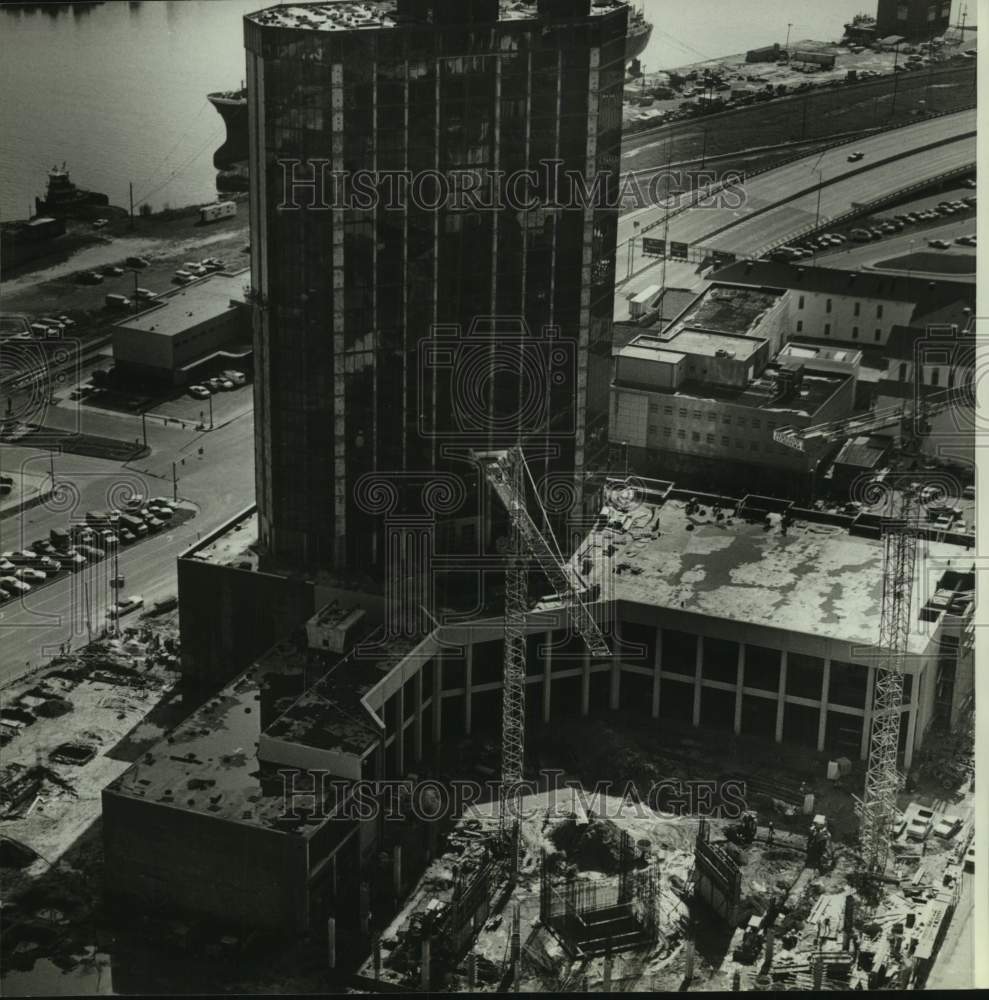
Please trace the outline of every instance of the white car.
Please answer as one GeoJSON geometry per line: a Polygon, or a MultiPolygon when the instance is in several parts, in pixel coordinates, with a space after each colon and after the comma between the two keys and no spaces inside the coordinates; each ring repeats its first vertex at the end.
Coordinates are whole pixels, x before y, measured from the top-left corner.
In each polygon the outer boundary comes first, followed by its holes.
{"type": "Polygon", "coordinates": [[[174,510],[169,506],[152,504],[148,508],[151,514],[156,517],[163,520],[170,520],[174,515],[174,510]]]}
{"type": "Polygon", "coordinates": [[[107,612],[107,616],[112,619],[117,618],[136,610],[144,605],[143,595],[133,595],[124,599],[117,604],[110,607],[107,612]]]}
{"type": "Polygon", "coordinates": [[[46,582],[47,576],[43,571],[27,567],[23,567],[16,570],[14,574],[15,579],[31,584],[36,584],[46,582]]]}

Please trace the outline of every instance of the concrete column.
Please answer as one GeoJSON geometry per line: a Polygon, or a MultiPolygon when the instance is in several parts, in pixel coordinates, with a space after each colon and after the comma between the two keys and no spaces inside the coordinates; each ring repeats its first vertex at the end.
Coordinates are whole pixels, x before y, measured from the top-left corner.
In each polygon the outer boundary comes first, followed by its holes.
{"type": "Polygon", "coordinates": [[[734,732],[737,736],[741,731],[743,703],[744,672],[745,662],[745,646],[744,642],[739,642],[738,648],[735,707],[734,720],[734,732]]]}
{"type": "Polygon", "coordinates": [[[783,734],[786,692],[787,670],[787,650],[782,650],[780,656],[780,667],[778,691],[777,713],[775,735],[775,742],[780,743],[783,739],[783,734]]]}
{"type": "Polygon", "coordinates": [[[551,684],[552,654],[550,650],[553,635],[552,630],[547,630],[545,634],[544,641],[547,648],[544,656],[543,675],[542,708],[542,718],[544,723],[548,723],[550,719],[551,707],[551,684]]]}
{"type": "Polygon", "coordinates": [[[404,694],[404,682],[396,693],[396,716],[397,720],[396,733],[396,740],[394,746],[394,756],[397,775],[402,776],[405,770],[404,751],[404,725],[405,717],[404,694]]]}
{"type": "Polygon", "coordinates": [[[581,683],[581,715],[585,717],[589,714],[590,686],[590,677],[591,659],[590,650],[586,648],[583,651],[583,657],[581,683]]]}
{"type": "Polygon", "coordinates": [[[472,682],[473,644],[466,646],[465,663],[465,687],[464,710],[464,728],[467,735],[471,735],[472,719],[472,682]]]}
{"type": "Polygon", "coordinates": [[[696,641],[693,712],[692,724],[696,727],[700,724],[701,713],[703,650],[703,635],[697,635],[696,641]]]}
{"type": "Polygon", "coordinates": [[[876,668],[872,665],[867,668],[867,687],[865,696],[862,735],[860,745],[860,759],[864,761],[868,759],[868,754],[871,735],[876,668]]]}
{"type": "Polygon", "coordinates": [[[905,771],[911,767],[916,731],[917,711],[915,699],[911,707],[908,711],[908,725],[903,767],[905,771]]]}
{"type": "Polygon", "coordinates": [[[432,742],[437,745],[441,740],[442,712],[442,699],[441,695],[442,689],[443,655],[442,648],[436,654],[434,661],[432,691],[432,742]]]}
{"type": "Polygon", "coordinates": [[[422,666],[416,673],[414,682],[415,702],[413,727],[414,739],[414,755],[417,762],[422,760],[423,730],[423,713],[422,709],[423,693],[423,683],[422,666]]]}
{"type": "Polygon", "coordinates": [[[652,716],[654,719],[659,717],[661,689],[662,651],[662,645],[663,637],[661,628],[657,626],[656,630],[652,695],[652,716]]]}
{"type": "Polygon", "coordinates": [[[817,748],[818,752],[824,751],[825,747],[829,691],[831,659],[828,655],[824,660],[822,676],[821,702],[819,716],[817,748]]]}

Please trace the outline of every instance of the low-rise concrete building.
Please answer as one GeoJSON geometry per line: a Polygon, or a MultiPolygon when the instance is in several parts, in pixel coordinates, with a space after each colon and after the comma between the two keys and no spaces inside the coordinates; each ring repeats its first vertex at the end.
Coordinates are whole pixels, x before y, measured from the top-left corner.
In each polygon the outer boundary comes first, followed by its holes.
{"type": "MultiPolygon", "coordinates": [[[[403,844],[402,858],[430,848],[404,827],[353,809],[358,783],[421,774],[432,748],[465,737],[496,740],[500,719],[504,625],[500,616],[449,619],[440,608],[421,634],[402,636],[376,631],[345,657],[307,650],[305,642],[278,642],[104,790],[103,821],[109,892],[196,910],[229,921],[295,931],[324,927],[327,914],[358,923],[382,880],[376,867],[382,852],[403,844]]],[[[636,507],[621,513],[607,507],[572,559],[601,597],[592,607],[615,655],[597,661],[572,632],[556,596],[536,604],[527,615],[526,704],[531,723],[622,710],[652,718],[658,726],[685,722],[713,739],[734,733],[828,757],[866,758],[876,675],[884,662],[877,642],[883,587],[882,519],[866,511],[853,517],[819,512],[761,496],[737,498],[698,495],[657,484],[639,491],[636,507]]],[[[974,684],[973,626],[975,579],[968,538],[933,530],[922,540],[913,589],[900,730],[900,763],[907,769],[931,727],[955,725],[974,684]]],[[[227,530],[242,537],[244,521],[227,530]]]]}
{"type": "Polygon", "coordinates": [[[243,286],[248,280],[246,273],[216,274],[164,295],[146,310],[113,326],[113,346],[115,365],[122,375],[180,385],[189,384],[205,374],[212,374],[212,368],[243,364],[252,354],[251,310],[244,298],[243,286]]]}
{"type": "Polygon", "coordinates": [[[617,353],[612,391],[611,442],[622,446],[627,465],[638,473],[659,478],[674,478],[689,473],[700,488],[727,488],[730,478],[748,476],[753,485],[770,475],[781,488],[799,493],[807,490],[821,456],[819,450],[798,451],[774,441],[773,431],[786,426],[807,426],[848,416],[854,406],[855,376],[859,359],[852,353],[785,346],[787,294],[781,289],[735,286],[716,281],[673,321],[653,331],[648,318],[635,325],[636,335],[617,353]]]}

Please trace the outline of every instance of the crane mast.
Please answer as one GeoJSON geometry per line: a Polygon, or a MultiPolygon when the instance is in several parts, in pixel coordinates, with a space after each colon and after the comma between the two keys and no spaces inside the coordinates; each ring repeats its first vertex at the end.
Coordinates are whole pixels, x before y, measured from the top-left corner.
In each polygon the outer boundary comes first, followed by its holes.
{"type": "Polygon", "coordinates": [[[897,767],[903,688],[903,668],[909,641],[917,535],[913,520],[915,506],[913,492],[907,491],[902,497],[895,522],[884,535],[883,586],[879,634],[879,661],[876,666],[872,722],[864,794],[859,805],[860,831],[865,871],[880,878],[886,870],[894,826],[898,813],[896,798],[902,779],[897,767]]]}
{"type": "Polygon", "coordinates": [[[551,535],[547,540],[526,509],[526,482],[531,479],[522,448],[518,446],[506,450],[474,453],[486,477],[509,515],[510,537],[507,549],[508,562],[505,578],[504,645],[502,712],[501,778],[503,798],[500,819],[502,835],[508,840],[513,873],[517,871],[520,855],[520,831],[515,798],[511,793],[522,782],[524,767],[526,644],[526,618],[528,607],[527,557],[531,556],[555,589],[562,605],[592,654],[601,657],[610,656],[610,648],[582,597],[588,590],[579,574],[567,563],[551,535]]]}
{"type": "MultiPolygon", "coordinates": [[[[903,778],[897,768],[903,688],[903,669],[908,650],[917,542],[916,499],[911,489],[905,489],[892,511],[893,521],[884,531],[882,595],[871,727],[864,795],[858,802],[864,871],[877,879],[885,874],[894,825],[898,814],[896,799],[903,778]]],[[[783,427],[773,432],[775,441],[803,451],[807,441],[831,442],[901,424],[909,435],[921,419],[939,413],[958,402],[957,394],[950,389],[914,403],[893,407],[869,414],[803,428],[783,427]]]]}

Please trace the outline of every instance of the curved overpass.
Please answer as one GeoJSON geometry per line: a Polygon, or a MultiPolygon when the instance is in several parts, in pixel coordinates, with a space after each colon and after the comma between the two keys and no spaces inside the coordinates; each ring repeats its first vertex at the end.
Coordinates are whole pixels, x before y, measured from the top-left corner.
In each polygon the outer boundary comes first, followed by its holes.
{"type": "MultiPolygon", "coordinates": [[[[934,177],[947,170],[975,162],[976,113],[974,109],[920,122],[800,159],[745,180],[732,200],[715,198],[670,217],[667,237],[673,241],[710,244],[737,254],[750,253],[778,239],[784,239],[817,218],[819,198],[822,221],[851,208],[854,203],[934,177]],[[860,150],[866,155],[860,162],[847,162],[850,151],[860,150]]],[[[620,218],[618,236],[620,265],[625,262],[624,244],[652,223],[651,235],[663,238],[664,208],[654,206],[630,211],[620,218]]],[[[636,273],[649,263],[637,242],[634,264],[636,273]]]]}

